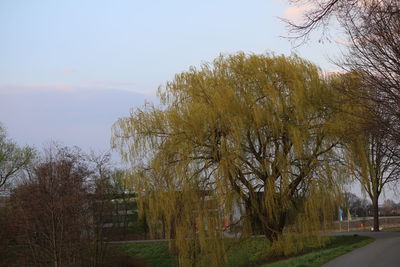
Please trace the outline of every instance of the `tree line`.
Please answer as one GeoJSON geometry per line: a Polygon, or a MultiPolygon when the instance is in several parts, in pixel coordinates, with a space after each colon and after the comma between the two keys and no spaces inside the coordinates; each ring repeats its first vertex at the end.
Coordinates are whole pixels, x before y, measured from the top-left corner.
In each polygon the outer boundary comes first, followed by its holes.
{"type": "Polygon", "coordinates": [[[20,147],[6,137],[5,130],[1,128],[3,138],[0,143],[0,158],[1,172],[7,174],[3,176],[1,191],[0,216],[0,266],[115,266],[110,263],[111,252],[105,241],[114,240],[122,240],[126,237],[146,238],[146,224],[138,218],[133,192],[128,186],[124,172],[112,167],[109,153],[85,153],[77,147],[65,147],[54,143],[45,147],[41,153],[31,147],[20,147]]]}

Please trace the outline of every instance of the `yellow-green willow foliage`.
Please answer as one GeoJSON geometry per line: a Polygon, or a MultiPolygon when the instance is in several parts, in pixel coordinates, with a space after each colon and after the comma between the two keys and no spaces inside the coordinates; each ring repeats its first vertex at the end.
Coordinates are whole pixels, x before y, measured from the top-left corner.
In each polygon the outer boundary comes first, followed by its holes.
{"type": "Polygon", "coordinates": [[[335,94],[328,82],[321,77],[320,71],[315,65],[296,56],[250,55],[240,53],[235,55],[221,56],[212,62],[179,74],[159,90],[161,105],[146,104],[142,109],[135,109],[128,118],[119,119],[114,126],[113,144],[135,171],[132,176],[145,213],[154,231],[161,229],[165,223],[167,235],[175,240],[172,245],[178,251],[180,266],[204,265],[221,266],[226,262],[225,248],[222,239],[222,217],[229,218],[233,211],[234,203],[240,202],[245,211],[239,223],[242,236],[260,233],[266,235],[266,242],[272,242],[276,253],[288,253],[299,251],[308,239],[302,238],[328,226],[333,217],[335,200],[338,189],[334,178],[337,172],[331,163],[336,145],[337,116],[331,111],[331,101],[335,94]]]}

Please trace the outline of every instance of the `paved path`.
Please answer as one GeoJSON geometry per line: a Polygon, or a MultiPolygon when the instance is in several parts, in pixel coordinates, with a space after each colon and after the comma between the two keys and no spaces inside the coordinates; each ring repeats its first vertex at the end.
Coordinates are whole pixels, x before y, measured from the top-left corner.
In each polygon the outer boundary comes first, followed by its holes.
{"type": "Polygon", "coordinates": [[[327,267],[344,267],[348,266],[353,267],[400,267],[400,232],[360,232],[354,233],[344,233],[341,235],[352,235],[356,234],[368,236],[376,239],[375,241],[361,248],[352,251],[329,262],[322,266],[327,267]]]}

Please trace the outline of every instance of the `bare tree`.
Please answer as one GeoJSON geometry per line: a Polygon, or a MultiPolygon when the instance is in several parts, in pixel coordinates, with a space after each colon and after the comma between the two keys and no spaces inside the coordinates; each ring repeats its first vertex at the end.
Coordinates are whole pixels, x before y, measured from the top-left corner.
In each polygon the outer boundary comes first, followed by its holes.
{"type": "Polygon", "coordinates": [[[358,95],[373,101],[364,101],[365,104],[371,104],[370,110],[374,110],[379,105],[379,112],[375,112],[375,117],[380,123],[379,128],[386,127],[393,139],[400,143],[400,26],[400,1],[395,0],[291,0],[292,3],[310,5],[314,8],[304,14],[302,22],[298,23],[287,21],[292,36],[295,40],[306,41],[311,32],[318,28],[327,29],[334,18],[344,30],[347,41],[347,50],[344,54],[343,60],[339,60],[338,65],[348,71],[355,71],[360,77],[364,88],[363,93],[358,95]]]}
{"type": "Polygon", "coordinates": [[[387,135],[385,131],[380,131],[378,132],[368,132],[363,135],[359,135],[351,141],[348,147],[350,164],[351,164],[350,169],[353,175],[360,183],[363,189],[367,194],[372,202],[374,222],[374,231],[379,231],[379,198],[386,185],[398,181],[400,173],[400,157],[400,147],[385,135],[387,135]]]}
{"type": "Polygon", "coordinates": [[[341,27],[347,39],[347,50],[337,64],[349,73],[357,74],[359,84],[357,90],[347,90],[347,88],[341,88],[342,93],[351,92],[349,101],[364,105],[363,121],[366,134],[354,133],[362,135],[361,139],[365,141],[364,145],[365,155],[363,164],[360,155],[352,154],[358,162],[358,172],[356,176],[372,200],[374,213],[374,229],[379,230],[378,199],[385,185],[390,182],[399,179],[398,170],[400,153],[398,149],[400,142],[400,1],[396,0],[317,0],[313,1],[301,0],[293,0],[292,3],[312,5],[312,9],[304,14],[302,22],[298,23],[287,21],[294,39],[302,42],[306,41],[311,32],[318,28],[327,29],[334,18],[341,27]]]}
{"type": "Polygon", "coordinates": [[[79,149],[75,149],[52,146],[45,152],[45,156],[35,167],[31,176],[21,185],[14,190],[11,196],[11,202],[22,241],[29,245],[31,260],[34,266],[100,266],[103,254],[102,245],[98,245],[103,241],[98,235],[99,222],[96,197],[91,188],[90,179],[94,172],[79,149]]]}
{"type": "Polygon", "coordinates": [[[112,212],[112,206],[111,202],[112,198],[109,182],[111,174],[111,170],[110,166],[111,160],[111,156],[110,152],[98,153],[92,152],[86,156],[87,161],[91,166],[92,173],[91,178],[91,202],[92,226],[93,237],[92,242],[93,266],[100,266],[103,264],[107,248],[106,243],[103,242],[106,237],[104,229],[104,218],[112,212]]]}

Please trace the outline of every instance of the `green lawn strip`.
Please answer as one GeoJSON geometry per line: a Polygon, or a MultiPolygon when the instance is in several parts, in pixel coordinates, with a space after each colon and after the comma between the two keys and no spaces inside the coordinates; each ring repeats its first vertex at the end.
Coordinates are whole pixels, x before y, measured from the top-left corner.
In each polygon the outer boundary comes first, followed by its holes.
{"type": "Polygon", "coordinates": [[[257,265],[263,262],[268,255],[270,251],[269,247],[269,243],[265,237],[252,237],[254,238],[241,239],[237,240],[231,239],[226,239],[224,244],[226,250],[228,262],[227,261],[227,266],[231,267],[244,266],[252,266],[257,265]]]}
{"type": "Polygon", "coordinates": [[[320,266],[329,261],[337,257],[347,253],[355,249],[366,245],[374,241],[374,239],[369,237],[361,236],[336,236],[332,237],[330,241],[325,248],[315,249],[314,251],[301,256],[290,258],[286,260],[283,260],[265,265],[263,266],[274,267],[292,266],[299,267],[306,267],[320,266]]]}
{"type": "MultiPolygon", "coordinates": [[[[356,236],[331,236],[325,248],[308,247],[306,253],[308,253],[301,256],[293,257],[264,265],[262,266],[271,266],[275,267],[290,266],[320,266],[325,263],[334,258],[349,252],[355,249],[363,246],[373,241],[374,239],[367,237],[354,235],[356,236]]],[[[226,266],[258,266],[264,262],[268,261],[268,256],[270,252],[268,242],[263,238],[239,239],[241,240],[228,239],[224,240],[228,261],[226,266]]],[[[159,241],[161,242],[148,242],[119,244],[117,245],[123,253],[143,262],[148,266],[163,266],[167,267],[177,266],[177,257],[168,252],[168,242],[159,241]]],[[[207,263],[205,254],[205,261],[201,263],[207,263]]]]}
{"type": "Polygon", "coordinates": [[[177,261],[176,257],[168,252],[168,241],[161,241],[159,242],[149,242],[131,243],[119,244],[123,252],[145,262],[149,267],[156,266],[166,267],[173,266],[177,266],[177,261]]]}
{"type": "Polygon", "coordinates": [[[386,232],[400,232],[400,228],[398,227],[394,228],[386,228],[385,230],[385,228],[381,231],[386,232]]]}
{"type": "MultiPolygon", "coordinates": [[[[229,239],[225,239],[226,254],[228,261],[227,266],[253,266],[261,263],[267,256],[269,246],[265,238],[248,238],[239,240],[229,239]]],[[[177,259],[175,255],[171,255],[168,251],[168,242],[142,242],[138,243],[133,243],[117,244],[121,252],[145,263],[149,266],[177,266],[177,259]]],[[[207,265],[208,259],[208,255],[203,255],[199,260],[200,265],[207,265]]]]}

